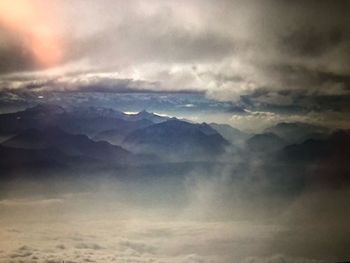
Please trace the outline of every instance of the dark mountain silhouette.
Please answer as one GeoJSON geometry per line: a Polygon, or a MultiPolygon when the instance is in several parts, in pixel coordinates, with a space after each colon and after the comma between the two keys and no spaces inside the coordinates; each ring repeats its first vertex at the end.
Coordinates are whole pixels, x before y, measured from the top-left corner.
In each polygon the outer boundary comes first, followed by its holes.
{"type": "Polygon", "coordinates": [[[282,156],[297,161],[306,161],[329,160],[350,160],[350,130],[338,130],[330,135],[328,138],[322,140],[310,139],[300,144],[289,145],[283,149],[282,156]]]}
{"type": "Polygon", "coordinates": [[[49,167],[62,167],[66,165],[72,158],[65,154],[63,152],[53,148],[41,149],[22,149],[14,148],[10,147],[0,146],[0,166],[3,168],[13,168],[17,167],[19,169],[27,165],[35,165],[49,167]]]}
{"type": "Polygon", "coordinates": [[[265,130],[266,133],[273,133],[290,143],[300,143],[308,139],[321,139],[325,138],[329,135],[330,131],[328,128],[321,126],[298,122],[294,123],[287,123],[283,122],[276,125],[265,130]]]}
{"type": "Polygon", "coordinates": [[[147,127],[153,124],[154,123],[149,120],[143,119],[131,121],[128,121],[119,119],[114,121],[116,122],[118,127],[114,129],[107,130],[100,132],[93,137],[93,140],[98,141],[106,141],[112,144],[116,145],[120,145],[127,135],[136,130],[139,129],[147,127]]]}
{"type": "Polygon", "coordinates": [[[65,132],[58,128],[53,127],[42,130],[30,129],[21,132],[12,138],[2,143],[2,146],[25,149],[38,149],[55,148],[68,155],[73,156],[84,156],[96,159],[120,162],[126,162],[131,161],[134,155],[118,146],[114,146],[106,142],[95,142],[91,140],[85,135],[73,135],[65,132]]]}
{"type": "MultiPolygon", "coordinates": [[[[19,112],[0,115],[0,135],[7,136],[12,134],[16,134],[21,131],[33,128],[38,130],[45,129],[49,127],[56,126],[67,132],[77,134],[84,134],[93,137],[102,132],[114,130],[116,135],[118,130],[124,136],[131,131],[136,129],[145,127],[154,123],[158,123],[166,120],[167,118],[143,111],[134,115],[129,115],[116,110],[99,107],[81,107],[77,108],[73,107],[68,110],[56,105],[43,104],[38,105],[19,112]]],[[[104,140],[109,138],[100,138],[104,140]]]]}
{"type": "Polygon", "coordinates": [[[142,152],[154,153],[166,158],[183,159],[189,158],[198,159],[213,157],[225,151],[225,147],[230,144],[223,137],[207,124],[194,124],[176,119],[170,119],[168,121],[153,125],[143,129],[136,130],[126,137],[123,144],[126,148],[133,151],[142,152]]]}
{"type": "Polygon", "coordinates": [[[113,109],[109,109],[98,107],[85,107],[81,108],[74,108],[65,114],[60,116],[59,117],[56,122],[59,127],[64,130],[70,133],[80,134],[84,134],[93,137],[99,133],[108,130],[113,130],[118,129],[125,126],[126,119],[128,119],[128,115],[121,112],[113,109]]]}
{"type": "Polygon", "coordinates": [[[222,124],[210,123],[210,126],[216,130],[218,132],[227,140],[232,144],[235,145],[239,146],[243,145],[246,140],[248,139],[249,135],[227,124],[222,124]]]}
{"type": "Polygon", "coordinates": [[[136,114],[131,114],[124,116],[124,119],[127,120],[137,121],[142,120],[147,120],[152,122],[153,123],[160,123],[165,121],[169,119],[169,117],[160,116],[153,113],[147,112],[146,110],[142,110],[142,111],[136,114]]]}
{"type": "MultiPolygon", "coordinates": [[[[193,124],[198,126],[196,127],[199,128],[201,132],[202,132],[207,135],[212,135],[219,134],[215,129],[208,124],[203,122],[204,123],[198,124],[193,124]]],[[[186,122],[188,121],[183,121],[186,122]]]]}
{"type": "Polygon", "coordinates": [[[314,185],[321,184],[328,187],[335,187],[339,188],[350,184],[350,165],[350,130],[340,130],[331,134],[328,138],[320,140],[310,139],[300,144],[288,145],[276,154],[276,162],[287,165],[304,169],[307,180],[314,185]]]}
{"type": "Polygon", "coordinates": [[[40,174],[47,176],[53,173],[61,173],[73,172],[81,169],[84,171],[89,171],[91,167],[96,167],[101,166],[98,160],[84,156],[70,156],[55,148],[35,149],[25,149],[0,146],[0,177],[13,176],[17,177],[22,175],[29,176],[33,176],[37,177],[40,174]]]}
{"type": "Polygon", "coordinates": [[[66,111],[70,114],[75,116],[75,117],[84,119],[89,118],[91,119],[99,117],[102,118],[115,118],[122,119],[126,117],[127,117],[127,115],[120,111],[114,109],[94,106],[83,107],[79,106],[81,107],[74,107],[66,111]]]}
{"type": "Polygon", "coordinates": [[[0,134],[14,134],[24,130],[33,128],[37,129],[41,129],[50,126],[55,125],[58,121],[59,117],[65,114],[64,108],[54,105],[40,104],[34,107],[26,109],[26,110],[14,113],[2,114],[0,116],[0,134]]]}
{"type": "Polygon", "coordinates": [[[272,133],[263,133],[261,134],[257,134],[253,136],[246,141],[246,145],[247,149],[253,153],[259,154],[260,153],[271,153],[277,150],[281,149],[287,144],[285,140],[284,140],[278,136],[272,133]]]}

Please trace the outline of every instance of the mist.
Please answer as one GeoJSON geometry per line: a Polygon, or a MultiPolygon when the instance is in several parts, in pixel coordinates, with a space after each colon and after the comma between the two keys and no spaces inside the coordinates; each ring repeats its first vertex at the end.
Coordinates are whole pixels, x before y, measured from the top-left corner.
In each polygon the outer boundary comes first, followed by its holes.
{"type": "Polygon", "coordinates": [[[266,164],[266,160],[245,153],[228,163],[187,166],[182,172],[162,171],[150,168],[147,172],[132,168],[124,171],[76,174],[37,174],[21,176],[2,185],[1,208],[1,262],[73,262],[224,262],[280,262],[333,262],[346,259],[350,229],[347,222],[350,218],[348,199],[350,192],[347,185],[333,187],[320,182],[311,184],[297,174],[300,170],[279,164],[277,171],[266,164]]]}

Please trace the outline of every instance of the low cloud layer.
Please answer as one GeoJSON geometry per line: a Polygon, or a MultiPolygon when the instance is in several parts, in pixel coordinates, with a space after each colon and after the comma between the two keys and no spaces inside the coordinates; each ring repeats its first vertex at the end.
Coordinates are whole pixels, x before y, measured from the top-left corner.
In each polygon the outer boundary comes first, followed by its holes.
{"type": "MultiPolygon", "coordinates": [[[[148,216],[133,215],[129,214],[126,218],[120,219],[120,212],[89,210],[93,207],[87,207],[85,212],[66,214],[72,203],[67,203],[60,207],[50,203],[52,211],[48,214],[50,207],[42,208],[31,202],[32,208],[44,214],[46,219],[33,215],[23,220],[19,218],[10,219],[14,215],[10,212],[2,213],[1,232],[1,241],[0,262],[41,262],[80,262],[147,262],[192,263],[229,262],[233,259],[237,262],[289,262],[320,263],[325,261],[314,259],[308,255],[304,257],[282,254],[270,247],[276,235],[283,232],[284,226],[273,223],[268,224],[260,222],[246,221],[211,222],[199,220],[189,220],[179,217],[171,219],[163,216],[155,210],[147,212],[148,216]],[[65,223],[60,222],[59,218],[65,218],[65,223]]],[[[26,208],[16,206],[16,212],[26,208]]],[[[293,240],[286,239],[292,242],[288,245],[294,245],[293,240]]],[[[130,212],[124,209],[123,214],[130,212]]],[[[102,196],[94,195],[94,199],[102,196]]]]}
{"type": "Polygon", "coordinates": [[[202,168],[192,169],[184,174],[164,174],[151,176],[131,174],[129,179],[116,175],[102,173],[78,175],[45,174],[45,181],[37,174],[33,176],[18,177],[16,181],[2,183],[2,196],[0,200],[0,248],[0,262],[61,262],[109,262],[222,263],[235,262],[250,263],[259,262],[274,263],[285,262],[318,263],[345,261],[350,257],[348,251],[350,230],[348,222],[350,218],[348,198],[350,193],[348,180],[342,180],[342,174],[336,173],[329,178],[326,170],[318,171],[317,177],[306,167],[307,174],[290,164],[285,166],[273,162],[269,164],[258,159],[242,160],[238,157],[228,164],[220,164],[208,169],[202,168]]]}

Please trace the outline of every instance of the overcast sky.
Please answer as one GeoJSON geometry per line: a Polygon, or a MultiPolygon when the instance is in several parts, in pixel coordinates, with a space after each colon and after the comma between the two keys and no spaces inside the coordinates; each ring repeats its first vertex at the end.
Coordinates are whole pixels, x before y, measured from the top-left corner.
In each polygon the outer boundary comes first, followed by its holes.
{"type": "Polygon", "coordinates": [[[159,91],[202,91],[211,99],[230,102],[234,105],[256,112],[267,112],[267,116],[280,113],[314,118],[340,126],[346,126],[349,113],[350,63],[350,1],[293,1],[185,0],[172,1],[156,0],[143,1],[133,0],[129,1],[107,0],[94,1],[42,0],[1,0],[0,7],[0,85],[2,97],[15,99],[23,91],[37,92],[58,91],[63,92],[80,91],[84,92],[99,91],[117,92],[126,90],[159,91]]]}

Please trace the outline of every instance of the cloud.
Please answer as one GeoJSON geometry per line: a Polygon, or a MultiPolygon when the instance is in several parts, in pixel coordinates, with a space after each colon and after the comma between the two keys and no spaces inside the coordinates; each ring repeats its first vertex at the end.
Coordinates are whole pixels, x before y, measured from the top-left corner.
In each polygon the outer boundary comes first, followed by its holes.
{"type": "Polygon", "coordinates": [[[35,67],[35,62],[32,56],[28,50],[24,47],[18,38],[10,32],[8,32],[0,27],[0,33],[2,41],[6,44],[0,45],[0,72],[5,73],[13,71],[18,71],[31,69],[35,67]]]}
{"type": "Polygon", "coordinates": [[[204,263],[209,261],[205,260],[205,258],[204,258],[195,254],[192,254],[185,256],[182,262],[183,263],[204,263]]]}
{"type": "Polygon", "coordinates": [[[0,27],[6,33],[1,35],[7,35],[15,36],[15,38],[4,38],[0,50],[1,55],[6,54],[6,51],[18,51],[17,53],[11,52],[2,65],[2,70],[5,71],[29,69],[45,67],[54,65],[60,62],[62,55],[62,47],[61,38],[58,37],[60,29],[57,22],[53,18],[57,19],[58,17],[54,3],[48,4],[43,1],[25,1],[19,0],[9,1],[5,0],[0,3],[0,12],[1,16],[0,23],[0,27]],[[47,15],[47,10],[50,10],[51,16],[47,15]],[[12,61],[11,57],[17,59],[12,61]],[[19,67],[16,70],[15,66],[19,67]]]}
{"type": "MultiPolygon", "coordinates": [[[[302,171],[291,169],[295,164],[288,166],[276,165],[273,161],[265,163],[255,159],[251,160],[240,156],[233,160],[226,166],[220,164],[211,169],[204,167],[192,171],[185,176],[186,180],[176,183],[170,179],[170,187],[164,192],[164,181],[155,176],[152,182],[143,181],[134,183],[114,181],[110,176],[81,177],[75,184],[69,184],[71,193],[65,192],[67,183],[58,175],[59,182],[48,181],[42,189],[64,189],[64,193],[50,192],[50,198],[16,198],[3,200],[0,225],[1,245],[0,262],[58,262],[63,259],[67,262],[182,262],[186,263],[213,262],[225,263],[234,261],[240,262],[318,262],[317,258],[330,259],[326,262],[345,259],[347,255],[349,228],[347,223],[349,219],[348,188],[335,189],[327,182],[316,184],[321,188],[307,189],[300,179],[302,171]],[[163,207],[158,205],[158,199],[172,196],[163,207]],[[184,199],[182,206],[174,205],[176,198],[184,199]],[[142,201],[146,198],[150,200],[150,206],[145,206],[142,201]],[[81,186],[88,184],[88,192],[82,192],[81,186]],[[65,200],[58,204],[47,200],[65,200]],[[149,193],[154,193],[154,197],[148,197],[149,193]],[[19,231],[7,231],[14,228],[19,231]]],[[[8,188],[5,194],[14,196],[23,194],[20,186],[16,183],[17,194],[8,188]]],[[[30,183],[25,183],[26,194],[30,195],[30,183]]],[[[39,190],[33,189],[33,195],[41,194],[39,190]]],[[[315,178],[316,183],[321,181],[315,178]]]]}
{"type": "Polygon", "coordinates": [[[30,256],[34,253],[32,253],[32,248],[25,246],[21,246],[23,247],[18,248],[15,252],[9,255],[10,258],[25,258],[30,256]]]}
{"type": "Polygon", "coordinates": [[[273,256],[265,257],[249,257],[244,260],[243,263],[290,263],[325,263],[325,261],[321,260],[304,258],[296,257],[292,257],[284,255],[271,255],[273,256]]]}
{"type": "Polygon", "coordinates": [[[5,200],[0,200],[0,205],[9,207],[24,206],[22,207],[30,206],[34,206],[32,207],[39,206],[45,206],[58,205],[64,202],[64,200],[62,199],[41,199],[37,200],[27,199],[3,199],[5,200]]]}
{"type": "MultiPolygon", "coordinates": [[[[349,81],[350,27],[347,19],[350,6],[346,1],[295,1],[291,2],[270,0],[263,3],[259,1],[223,0],[213,2],[204,0],[179,1],[175,2],[152,0],[146,4],[138,0],[128,2],[104,0],[102,4],[83,1],[52,1],[52,5],[42,5],[53,11],[51,18],[43,15],[39,6],[45,1],[29,1],[30,10],[34,10],[37,18],[26,17],[28,25],[15,23],[16,27],[11,27],[2,20],[3,43],[0,47],[0,70],[2,74],[1,89],[24,89],[31,92],[48,90],[65,92],[78,91],[114,91],[118,92],[137,91],[202,91],[210,98],[242,104],[248,103],[258,111],[286,111],[297,109],[303,114],[316,111],[348,111],[349,81]],[[54,40],[54,47],[59,48],[62,55],[55,63],[41,63],[39,57],[25,41],[29,26],[44,21],[51,30],[48,35],[36,31],[28,38],[54,40]],[[24,76],[29,76],[32,80],[24,80],[24,76]]],[[[342,116],[343,123],[347,116],[342,116]]]]}
{"type": "Polygon", "coordinates": [[[126,241],[121,241],[120,244],[120,246],[126,249],[130,249],[141,255],[145,253],[154,254],[156,250],[157,249],[153,246],[148,245],[140,242],[126,241]]]}
{"type": "Polygon", "coordinates": [[[311,57],[318,57],[330,52],[338,46],[343,40],[343,33],[341,29],[337,28],[322,30],[324,32],[317,31],[312,28],[305,27],[307,28],[298,28],[291,32],[286,32],[286,35],[281,37],[281,49],[286,49],[284,50],[292,55],[311,57]]]}
{"type": "Polygon", "coordinates": [[[79,249],[86,249],[97,250],[104,249],[103,247],[97,244],[93,243],[80,243],[76,245],[76,248],[79,249]]]}

